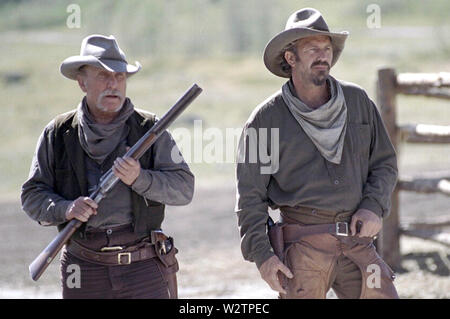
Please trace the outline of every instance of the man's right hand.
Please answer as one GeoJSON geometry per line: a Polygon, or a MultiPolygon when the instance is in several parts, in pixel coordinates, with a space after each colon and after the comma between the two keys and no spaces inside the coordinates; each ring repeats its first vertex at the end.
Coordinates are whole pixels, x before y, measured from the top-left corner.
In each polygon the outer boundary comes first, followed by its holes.
{"type": "Polygon", "coordinates": [[[66,211],[65,216],[67,220],[76,219],[82,222],[86,222],[90,217],[92,215],[96,215],[97,213],[98,204],[95,201],[88,197],[79,197],[71,203],[68,207],[66,211]]]}
{"type": "Polygon", "coordinates": [[[281,285],[278,278],[278,271],[280,271],[286,276],[291,279],[293,275],[289,268],[284,265],[277,256],[272,256],[261,265],[259,269],[261,276],[269,285],[272,289],[282,294],[286,294],[285,289],[281,285]]]}

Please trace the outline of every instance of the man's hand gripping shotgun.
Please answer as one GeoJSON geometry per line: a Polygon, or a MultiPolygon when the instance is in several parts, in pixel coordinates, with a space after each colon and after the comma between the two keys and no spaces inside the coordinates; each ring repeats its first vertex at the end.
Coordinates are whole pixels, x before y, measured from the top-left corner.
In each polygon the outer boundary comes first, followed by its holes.
{"type": "MultiPolygon", "coordinates": [[[[203,90],[195,84],[152,126],[152,127],[135,145],[128,150],[124,157],[130,157],[138,160],[154,143],[159,137],[170,125],[191,103],[203,90]]],[[[58,253],[75,232],[83,223],[76,219],[72,219],[58,234],[49,244],[35,259],[29,266],[30,274],[33,280],[37,281],[58,253]]],[[[98,204],[116,184],[119,180],[110,169],[101,177],[99,186],[89,197],[98,204]]]]}

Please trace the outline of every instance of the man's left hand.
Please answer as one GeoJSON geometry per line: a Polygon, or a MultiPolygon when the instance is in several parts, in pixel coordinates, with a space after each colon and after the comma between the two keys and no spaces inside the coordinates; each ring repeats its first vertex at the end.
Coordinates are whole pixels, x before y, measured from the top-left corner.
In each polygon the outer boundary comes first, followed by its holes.
{"type": "Polygon", "coordinates": [[[382,219],[376,214],[369,210],[360,208],[352,217],[350,228],[351,232],[353,236],[364,237],[374,237],[381,230],[382,226],[382,219]],[[360,231],[357,234],[356,227],[359,220],[362,224],[360,231]]]}
{"type": "Polygon", "coordinates": [[[114,174],[124,183],[129,186],[130,186],[135,182],[138,177],[140,173],[141,167],[139,162],[134,159],[130,157],[123,158],[118,158],[116,159],[112,168],[114,174]]]}

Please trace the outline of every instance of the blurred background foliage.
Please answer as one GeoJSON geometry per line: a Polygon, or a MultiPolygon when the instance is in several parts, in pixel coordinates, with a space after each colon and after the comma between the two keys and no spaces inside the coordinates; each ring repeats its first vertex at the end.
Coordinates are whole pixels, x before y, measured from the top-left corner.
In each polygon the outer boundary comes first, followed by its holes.
{"type": "MultiPolygon", "coordinates": [[[[177,55],[210,56],[220,54],[250,54],[260,52],[271,36],[280,31],[290,13],[301,7],[310,6],[317,8],[323,12],[329,25],[335,29],[350,29],[360,34],[368,32],[366,24],[368,5],[374,3],[381,8],[383,25],[398,27],[425,26],[435,28],[438,33],[440,28],[448,23],[449,2],[445,0],[421,1],[408,0],[350,1],[341,1],[323,0],[319,1],[259,0],[192,0],[188,1],[176,0],[132,0],[122,1],[100,0],[2,0],[0,6],[0,31],[17,30],[27,31],[48,30],[68,31],[65,24],[67,18],[66,9],[71,4],[80,5],[82,16],[82,32],[113,34],[122,40],[122,45],[135,54],[142,53],[157,55],[173,54],[177,55]]],[[[442,39],[450,39],[441,31],[442,39]]]]}
{"type": "MultiPolygon", "coordinates": [[[[262,61],[262,53],[267,42],[283,29],[290,14],[303,7],[314,7],[322,12],[331,30],[351,32],[343,53],[331,72],[332,76],[361,85],[375,101],[377,70],[381,67],[393,67],[399,72],[450,72],[450,1],[446,0],[313,0],[38,0],[0,0],[0,120],[0,199],[2,210],[0,222],[1,243],[0,297],[59,297],[59,264],[55,261],[39,283],[32,282],[28,275],[27,266],[54,234],[55,229],[37,227],[20,209],[19,196],[22,183],[26,180],[37,140],[44,127],[53,117],[76,107],[83,96],[76,82],[64,78],[59,71],[59,65],[67,57],[79,54],[81,40],[91,33],[114,34],[130,63],[138,61],[144,66],[141,71],[129,79],[127,93],[137,107],[162,115],[192,83],[197,83],[205,90],[170,128],[173,133],[177,127],[187,128],[193,140],[190,166],[196,176],[196,193],[190,206],[168,213],[165,227],[175,234],[180,247],[181,272],[180,277],[184,295],[198,297],[227,295],[235,284],[245,297],[267,290],[253,265],[243,263],[238,249],[238,237],[233,214],[235,166],[223,156],[223,161],[192,163],[194,148],[202,149],[212,141],[205,136],[195,135],[193,121],[202,120],[202,129],[217,128],[218,137],[224,145],[227,128],[236,132],[235,143],[243,125],[253,109],[270,95],[277,91],[286,80],[276,77],[267,71],[262,61]],[[71,4],[80,7],[80,28],[69,28],[67,23],[73,13],[67,10],[71,4]],[[374,12],[369,10],[374,3],[380,10],[380,28],[369,28],[368,21],[374,12]],[[197,256],[211,253],[210,244],[218,249],[207,262],[197,256]],[[220,291],[211,292],[213,282],[224,284],[220,291]],[[208,277],[198,276],[199,270],[208,277]]],[[[412,175],[424,171],[449,169],[450,147],[446,145],[401,144],[398,148],[400,175],[412,175]]],[[[397,96],[399,123],[450,124],[450,109],[448,101],[416,97],[397,96]]],[[[426,277],[421,270],[417,276],[399,278],[403,297],[432,296],[448,297],[448,279],[441,277],[426,277]]],[[[403,217],[448,213],[448,196],[406,195],[401,197],[403,217]]],[[[222,148],[236,148],[228,144],[222,148]]]]}
{"type": "MultiPolygon", "coordinates": [[[[26,178],[37,139],[44,126],[56,115],[76,107],[82,96],[76,82],[65,79],[59,74],[59,65],[65,58],[79,53],[81,40],[90,33],[114,34],[130,62],[139,61],[143,66],[142,71],[130,79],[127,92],[137,106],[162,115],[193,82],[198,83],[205,90],[175,125],[192,129],[193,120],[202,119],[203,128],[241,128],[254,107],[278,89],[285,80],[272,75],[265,68],[261,58],[264,46],[277,33],[283,30],[287,19],[292,12],[303,7],[314,7],[322,12],[331,30],[351,32],[344,51],[332,73],[335,77],[359,84],[367,90],[371,98],[375,99],[375,83],[377,69],[384,66],[394,67],[399,72],[438,72],[450,70],[450,2],[446,0],[423,1],[415,0],[342,1],[236,0],[133,0],[121,1],[99,0],[1,0],[0,5],[0,92],[3,102],[1,107],[0,192],[4,196],[18,196],[21,185],[26,178]],[[381,12],[380,28],[369,28],[367,22],[372,12],[368,11],[369,4],[377,4],[381,12]],[[71,3],[80,7],[80,28],[68,28],[67,21],[73,12],[66,11],[71,3]]],[[[450,110],[446,101],[398,96],[398,121],[403,122],[449,124],[450,110]]],[[[449,146],[415,145],[401,148],[400,167],[405,173],[428,166],[434,168],[448,168],[449,146]]],[[[221,181],[234,182],[234,165],[230,163],[196,163],[191,165],[200,184],[221,181]]],[[[208,142],[201,137],[195,141],[204,145],[208,142]]]]}

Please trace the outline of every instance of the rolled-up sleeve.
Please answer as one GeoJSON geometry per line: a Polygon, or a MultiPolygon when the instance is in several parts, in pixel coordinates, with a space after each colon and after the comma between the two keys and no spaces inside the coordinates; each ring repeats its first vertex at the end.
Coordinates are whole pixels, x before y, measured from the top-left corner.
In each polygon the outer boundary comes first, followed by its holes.
{"type": "Polygon", "coordinates": [[[132,186],[133,191],[147,199],[169,205],[178,206],[189,204],[193,198],[195,179],[187,164],[183,158],[177,146],[170,133],[165,130],[152,146],[153,150],[153,165],[152,169],[141,169],[141,173],[132,186]]]}

